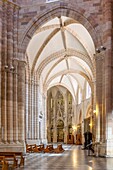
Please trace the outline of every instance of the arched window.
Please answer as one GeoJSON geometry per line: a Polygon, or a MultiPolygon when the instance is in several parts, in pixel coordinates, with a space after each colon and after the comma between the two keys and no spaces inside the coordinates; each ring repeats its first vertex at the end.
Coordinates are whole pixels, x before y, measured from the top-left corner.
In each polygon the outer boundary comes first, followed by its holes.
{"type": "Polygon", "coordinates": [[[91,88],[88,82],[86,84],[86,99],[90,98],[91,96],[91,88]]]}

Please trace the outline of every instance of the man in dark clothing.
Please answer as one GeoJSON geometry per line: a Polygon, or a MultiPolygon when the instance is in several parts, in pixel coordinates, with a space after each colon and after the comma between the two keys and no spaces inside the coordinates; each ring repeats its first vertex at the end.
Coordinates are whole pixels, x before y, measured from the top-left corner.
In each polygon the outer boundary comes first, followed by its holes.
{"type": "Polygon", "coordinates": [[[92,133],[88,131],[84,133],[85,142],[84,145],[84,149],[86,149],[91,150],[94,154],[94,151],[92,147],[92,133]]]}

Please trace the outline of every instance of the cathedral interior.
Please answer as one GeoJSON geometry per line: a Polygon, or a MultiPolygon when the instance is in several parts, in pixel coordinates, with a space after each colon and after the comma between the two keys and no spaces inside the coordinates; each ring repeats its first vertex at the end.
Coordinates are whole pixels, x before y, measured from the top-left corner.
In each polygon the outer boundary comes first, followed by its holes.
{"type": "Polygon", "coordinates": [[[92,134],[92,140],[95,156],[107,158],[108,157],[113,157],[113,71],[113,0],[25,0],[0,0],[0,153],[13,152],[21,152],[26,154],[26,144],[30,145],[34,144],[39,145],[55,144],[53,145],[61,144],[65,147],[80,148],[84,147],[84,134],[89,130],[92,134]]]}

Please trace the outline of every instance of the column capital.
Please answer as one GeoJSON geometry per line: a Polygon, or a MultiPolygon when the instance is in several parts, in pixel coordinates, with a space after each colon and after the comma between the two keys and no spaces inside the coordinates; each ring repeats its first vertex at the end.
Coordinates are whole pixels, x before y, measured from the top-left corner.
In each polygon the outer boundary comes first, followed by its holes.
{"type": "Polygon", "coordinates": [[[27,64],[25,60],[16,60],[18,61],[18,65],[23,68],[25,68],[26,64],[27,64]]]}
{"type": "Polygon", "coordinates": [[[13,63],[16,67],[18,64],[18,60],[17,59],[13,59],[13,63]]]}
{"type": "MultiPolygon", "coordinates": [[[[18,9],[22,8],[16,3],[12,2],[8,0],[3,0],[1,1],[9,4],[14,8],[20,8],[18,9]]],[[[0,1],[0,3],[1,3],[1,2],[0,1]]]]}
{"type": "Polygon", "coordinates": [[[106,52],[101,52],[103,53],[98,53],[94,54],[94,58],[97,63],[100,59],[102,61],[104,58],[104,53],[106,52]]]}
{"type": "Polygon", "coordinates": [[[2,6],[3,2],[1,0],[0,2],[0,6],[2,6]]]}

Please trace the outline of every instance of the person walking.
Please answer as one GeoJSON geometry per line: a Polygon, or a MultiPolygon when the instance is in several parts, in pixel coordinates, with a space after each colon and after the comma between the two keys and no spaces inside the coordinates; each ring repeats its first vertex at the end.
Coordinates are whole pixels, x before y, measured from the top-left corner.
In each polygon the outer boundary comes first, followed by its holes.
{"type": "MultiPolygon", "coordinates": [[[[84,149],[88,149],[88,151],[90,151],[91,150],[94,154],[94,149],[92,147],[92,133],[91,132],[87,130],[84,134],[85,141],[84,145],[84,149]]],[[[88,153],[89,156],[89,152],[88,153]]]]}

